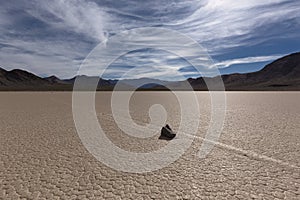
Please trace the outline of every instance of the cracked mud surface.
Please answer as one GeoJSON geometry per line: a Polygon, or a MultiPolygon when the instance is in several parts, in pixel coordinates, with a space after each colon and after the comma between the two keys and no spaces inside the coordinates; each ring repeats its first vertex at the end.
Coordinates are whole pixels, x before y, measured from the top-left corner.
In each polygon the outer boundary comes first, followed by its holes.
{"type": "MultiPolygon", "coordinates": [[[[76,131],[72,114],[72,94],[67,92],[0,92],[0,199],[300,199],[300,193],[300,114],[300,92],[265,93],[259,92],[227,92],[227,112],[222,135],[212,152],[204,159],[198,159],[197,153],[205,135],[210,117],[209,113],[210,101],[208,94],[201,92],[197,93],[201,109],[200,127],[194,142],[181,158],[161,170],[140,174],[127,173],[114,170],[97,161],[83,146],[76,131]]],[[[96,104],[97,116],[108,137],[119,147],[127,150],[139,152],[149,152],[166,145],[167,141],[157,140],[158,136],[143,140],[131,137],[121,132],[113,121],[110,109],[110,92],[97,93],[96,104]]],[[[168,112],[168,123],[177,131],[180,113],[176,101],[171,94],[163,92],[139,92],[132,99],[130,107],[130,114],[136,122],[141,124],[149,122],[148,110],[150,105],[157,103],[163,104],[168,112]]],[[[187,136],[178,132],[178,139],[187,136]]]]}

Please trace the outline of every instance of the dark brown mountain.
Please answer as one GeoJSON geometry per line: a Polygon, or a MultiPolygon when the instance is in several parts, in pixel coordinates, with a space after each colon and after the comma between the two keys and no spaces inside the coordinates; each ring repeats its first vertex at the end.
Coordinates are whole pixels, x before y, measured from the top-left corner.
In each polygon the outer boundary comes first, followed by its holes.
{"type": "Polygon", "coordinates": [[[300,51],[299,53],[295,53],[284,57],[275,61],[268,65],[256,74],[260,80],[261,81],[267,80],[271,81],[274,80],[283,81],[291,79],[299,79],[300,77],[300,51]]]}
{"type": "Polygon", "coordinates": [[[12,71],[7,71],[1,68],[0,69],[0,89],[3,90],[23,90],[27,88],[29,89],[33,89],[37,86],[41,87],[42,86],[48,85],[48,83],[46,80],[26,71],[18,69],[10,70],[12,71]]]}
{"type": "Polygon", "coordinates": [[[33,74],[23,70],[18,69],[10,70],[12,71],[7,71],[1,68],[0,69],[0,84],[3,85],[9,86],[10,85],[17,85],[20,83],[27,84],[31,84],[35,82],[37,82],[41,83],[45,82],[43,79],[33,74]]]}
{"type": "Polygon", "coordinates": [[[16,69],[9,71],[0,68],[0,90],[7,91],[38,91],[43,90],[41,91],[54,90],[71,90],[72,86],[69,84],[63,83],[65,82],[61,80],[54,76],[48,77],[46,78],[42,78],[32,73],[20,69],[16,69]]]}
{"type": "MultiPolygon", "coordinates": [[[[293,90],[300,91],[300,52],[298,53],[294,53],[279,59],[267,65],[261,70],[256,72],[241,74],[238,73],[221,76],[226,90],[293,90]]],[[[43,78],[37,76],[29,72],[23,70],[17,69],[9,71],[0,68],[0,90],[72,90],[75,79],[79,78],[83,80],[88,84],[94,84],[98,77],[78,76],[71,79],[62,80],[54,76],[43,78]]],[[[200,77],[195,79],[192,78],[186,79],[195,90],[207,90],[206,81],[213,82],[221,77],[205,78],[200,77]]],[[[97,86],[98,90],[113,90],[118,80],[108,80],[100,78],[97,86]]],[[[142,83],[140,82],[146,80],[149,82],[148,78],[141,79],[123,80],[120,82],[122,85],[121,90],[129,90],[142,83]]],[[[140,87],[139,90],[166,90],[166,88],[157,84],[146,84],[145,87],[140,87]]],[[[162,83],[182,91],[184,82],[180,81],[176,82],[172,82],[162,81],[162,83]]]]}

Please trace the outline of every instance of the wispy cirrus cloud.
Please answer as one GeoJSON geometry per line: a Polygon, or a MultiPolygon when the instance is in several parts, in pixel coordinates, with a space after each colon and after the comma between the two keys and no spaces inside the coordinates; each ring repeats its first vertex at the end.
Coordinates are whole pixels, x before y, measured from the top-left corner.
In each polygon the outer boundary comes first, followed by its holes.
{"type": "Polygon", "coordinates": [[[30,71],[43,76],[48,76],[53,74],[63,78],[69,78],[75,75],[82,61],[88,53],[97,43],[106,39],[106,34],[104,28],[105,21],[103,12],[96,3],[84,0],[65,1],[61,0],[55,0],[51,1],[32,1],[30,2],[20,1],[18,5],[7,2],[0,8],[0,16],[4,16],[0,21],[1,26],[0,45],[1,52],[0,54],[1,66],[7,69],[20,68],[30,71]]]}
{"type": "Polygon", "coordinates": [[[223,68],[230,67],[232,65],[242,64],[257,63],[261,62],[272,61],[284,56],[285,55],[271,55],[269,56],[265,56],[249,57],[233,59],[215,63],[212,67],[223,68]]]}
{"type": "Polygon", "coordinates": [[[70,30],[75,32],[86,36],[93,39],[97,42],[105,40],[107,37],[105,29],[107,25],[108,18],[106,18],[107,13],[106,13],[94,2],[89,1],[85,0],[74,0],[70,1],[62,0],[54,0],[50,1],[36,1],[37,8],[32,9],[28,9],[27,12],[36,18],[42,21],[59,30],[70,30]]]}
{"type": "MultiPolygon", "coordinates": [[[[278,35],[279,33],[284,31],[284,35],[287,37],[295,36],[293,31],[290,32],[278,29],[271,29],[270,26],[276,26],[278,27],[290,20],[299,19],[300,15],[300,1],[276,0],[263,1],[255,0],[251,1],[245,0],[238,1],[230,0],[213,0],[209,1],[198,9],[192,14],[186,18],[181,19],[174,23],[169,24],[171,27],[175,27],[179,30],[187,34],[201,42],[205,43],[211,53],[221,53],[228,48],[251,45],[268,40],[270,36],[278,35]]],[[[294,29],[291,26],[290,29],[294,29]]]]}
{"type": "MultiPolygon", "coordinates": [[[[57,75],[66,78],[74,75],[86,55],[100,42],[106,40],[109,35],[113,35],[121,31],[139,27],[149,26],[170,28],[185,34],[202,44],[215,59],[220,61],[215,63],[217,67],[224,68],[239,65],[240,72],[249,63],[258,63],[275,59],[279,56],[295,51],[300,40],[300,1],[290,0],[268,0],[264,1],[254,0],[242,0],[238,1],[230,0],[176,1],[160,0],[147,1],[123,0],[117,1],[75,0],[31,1],[20,0],[16,2],[4,1],[0,8],[0,65],[9,69],[16,68],[23,68],[41,75],[57,75]]],[[[153,76],[171,79],[178,71],[188,76],[190,72],[179,70],[186,67],[187,63],[176,57],[165,52],[156,53],[155,51],[141,52],[137,51],[119,59],[112,65],[114,69],[111,77],[129,69],[125,66],[136,66],[140,68],[136,76],[153,76]],[[162,74],[153,73],[156,70],[162,74]]],[[[200,57],[190,50],[190,57],[195,58],[200,57]]],[[[199,58],[199,62],[204,62],[199,58]]]]}

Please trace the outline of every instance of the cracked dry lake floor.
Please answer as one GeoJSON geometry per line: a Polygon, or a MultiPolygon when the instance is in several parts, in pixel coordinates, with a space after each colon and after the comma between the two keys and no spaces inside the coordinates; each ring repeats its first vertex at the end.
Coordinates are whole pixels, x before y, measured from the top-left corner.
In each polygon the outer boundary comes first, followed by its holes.
{"type": "MultiPolygon", "coordinates": [[[[199,159],[197,153],[205,135],[210,120],[210,99],[208,93],[198,91],[197,95],[201,110],[201,118],[189,120],[200,120],[200,125],[196,136],[191,146],[179,159],[162,169],[148,173],[136,174],[117,171],[108,167],[95,159],[83,146],[76,131],[72,114],[72,92],[0,92],[0,199],[300,199],[300,104],[300,92],[228,92],[226,117],[221,137],[210,154],[204,159],[199,159]]],[[[160,129],[157,129],[157,136],[142,140],[122,133],[113,120],[110,108],[110,92],[99,92],[96,96],[96,108],[99,121],[109,138],[119,147],[129,151],[139,152],[157,150],[169,142],[158,139],[160,129]]],[[[150,105],[159,103],[164,106],[168,114],[168,122],[176,131],[180,122],[180,114],[177,102],[173,95],[167,92],[137,92],[130,101],[130,114],[136,123],[141,124],[149,122],[148,110],[150,105]]],[[[188,133],[178,132],[177,138],[189,137],[188,133]]]]}

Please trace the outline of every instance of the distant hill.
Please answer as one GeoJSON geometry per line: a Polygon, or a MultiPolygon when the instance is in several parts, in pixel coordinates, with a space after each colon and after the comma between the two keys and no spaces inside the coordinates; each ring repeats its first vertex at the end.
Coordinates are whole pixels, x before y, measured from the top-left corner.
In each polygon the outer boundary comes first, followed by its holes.
{"type": "MultiPolygon", "coordinates": [[[[260,90],[264,91],[271,90],[293,90],[300,91],[300,52],[298,53],[294,53],[279,59],[267,65],[261,70],[256,72],[241,74],[237,73],[233,74],[224,75],[220,76],[223,80],[226,90],[254,90],[252,91],[260,90]]],[[[68,91],[73,89],[73,85],[76,78],[80,78],[92,83],[99,78],[96,77],[80,76],[70,79],[62,80],[54,76],[43,78],[26,71],[18,69],[16,69],[9,71],[0,68],[0,91],[19,90],[21,91],[26,90],[30,91],[41,90],[45,91],[49,90],[68,91]]],[[[121,85],[120,90],[129,90],[136,87],[138,85],[143,85],[143,82],[147,83],[139,89],[142,90],[166,90],[166,88],[160,85],[173,86],[171,87],[179,90],[183,89],[183,81],[170,82],[146,78],[139,79],[134,79],[122,80],[119,84],[121,85]],[[148,83],[152,81],[154,83],[148,83]],[[162,84],[157,84],[159,82],[162,84]]],[[[195,90],[208,90],[204,81],[213,81],[219,77],[207,78],[200,77],[195,79],[193,78],[186,79],[195,90]]],[[[98,90],[113,90],[114,86],[117,84],[118,80],[108,80],[100,78],[97,86],[98,90]]]]}
{"type": "Polygon", "coordinates": [[[1,68],[0,69],[0,89],[3,90],[39,90],[39,88],[41,88],[45,89],[50,86],[49,82],[33,74],[23,70],[18,69],[10,70],[12,71],[7,71],[1,68]]]}
{"type": "Polygon", "coordinates": [[[0,85],[7,86],[17,86],[22,84],[25,85],[31,85],[35,83],[43,84],[47,84],[47,81],[33,74],[23,70],[18,69],[10,70],[12,71],[7,71],[1,68],[0,69],[0,85]]]}
{"type": "Polygon", "coordinates": [[[51,77],[47,77],[43,79],[46,80],[48,83],[53,84],[58,84],[56,83],[62,84],[66,84],[69,82],[62,80],[61,81],[58,77],[54,76],[49,76],[51,77]]]}

